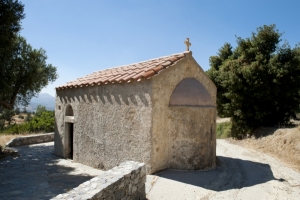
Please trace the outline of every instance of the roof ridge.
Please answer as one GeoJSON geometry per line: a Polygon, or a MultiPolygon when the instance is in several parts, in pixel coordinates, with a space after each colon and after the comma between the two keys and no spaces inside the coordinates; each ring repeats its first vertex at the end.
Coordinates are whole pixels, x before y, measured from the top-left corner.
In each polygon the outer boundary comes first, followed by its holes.
{"type": "Polygon", "coordinates": [[[185,51],[185,52],[173,54],[144,61],[115,67],[101,70],[92,73],[76,79],[77,80],[70,81],[63,85],[55,88],[58,90],[67,88],[89,86],[112,83],[119,83],[126,82],[128,83],[134,81],[139,81],[143,79],[148,79],[155,75],[160,73],[163,70],[171,66],[172,66],[187,55],[193,53],[190,51],[185,51]]]}
{"type": "Polygon", "coordinates": [[[102,69],[104,70],[94,71],[92,74],[107,70],[109,70],[119,68],[133,65],[137,64],[144,63],[151,61],[160,59],[161,58],[166,58],[172,56],[180,55],[181,54],[185,54],[183,55],[188,54],[193,52],[190,51],[185,51],[181,53],[170,54],[172,55],[164,56],[160,57],[147,60],[134,63],[123,65],[118,66],[110,68],[102,69]]]}

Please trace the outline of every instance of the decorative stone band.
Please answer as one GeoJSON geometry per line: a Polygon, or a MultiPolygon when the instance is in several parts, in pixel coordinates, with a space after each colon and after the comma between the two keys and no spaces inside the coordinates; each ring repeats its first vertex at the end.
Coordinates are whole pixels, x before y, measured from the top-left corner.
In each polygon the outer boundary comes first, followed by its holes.
{"type": "Polygon", "coordinates": [[[6,143],[6,147],[12,147],[28,145],[33,144],[48,142],[54,141],[54,134],[53,132],[51,133],[40,134],[25,136],[23,136],[15,138],[6,143]]]}
{"type": "Polygon", "coordinates": [[[146,171],[145,164],[132,161],[127,161],[122,163],[118,166],[111,169],[107,171],[103,174],[81,184],[77,187],[64,194],[61,194],[51,199],[53,200],[70,199],[83,200],[90,200],[103,199],[108,200],[112,199],[121,200],[131,200],[146,199],[145,190],[146,175],[146,171]]]}

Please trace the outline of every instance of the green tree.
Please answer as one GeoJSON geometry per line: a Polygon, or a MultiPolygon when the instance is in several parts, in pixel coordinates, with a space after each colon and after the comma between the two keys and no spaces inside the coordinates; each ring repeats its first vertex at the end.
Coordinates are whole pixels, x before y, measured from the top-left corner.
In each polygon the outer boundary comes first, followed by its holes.
{"type": "Polygon", "coordinates": [[[4,110],[0,116],[0,119],[5,120],[7,121],[9,125],[10,125],[13,120],[13,116],[15,115],[15,111],[13,110],[4,109],[4,110]]]}
{"type": "Polygon", "coordinates": [[[15,104],[29,105],[28,104],[31,98],[39,93],[43,87],[45,87],[49,82],[53,82],[57,78],[56,67],[46,63],[47,56],[45,50],[41,49],[33,49],[26,41],[24,37],[18,36],[15,42],[14,47],[14,53],[5,67],[1,71],[3,72],[3,76],[0,80],[0,105],[8,109],[13,109],[15,104]]]}
{"type": "Polygon", "coordinates": [[[21,108],[17,107],[15,109],[15,114],[18,114],[16,115],[20,114],[20,109],[21,108]]]}
{"type": "Polygon", "coordinates": [[[277,30],[275,25],[265,26],[258,28],[256,33],[252,33],[252,37],[244,39],[239,37],[237,39],[237,47],[232,51],[231,45],[226,43],[219,51],[218,55],[210,57],[210,63],[211,67],[206,74],[213,80],[218,89],[217,104],[218,113],[222,116],[227,116],[232,118],[232,135],[236,137],[242,137],[246,134],[251,132],[258,127],[271,125],[288,122],[291,117],[295,117],[295,112],[300,103],[300,83],[299,79],[300,75],[300,48],[298,44],[292,49],[287,42],[280,44],[282,34],[277,30]]]}
{"type": "Polygon", "coordinates": [[[30,113],[27,113],[25,118],[25,122],[28,122],[32,120],[32,117],[30,113]]]}
{"type": "Polygon", "coordinates": [[[21,29],[21,20],[25,18],[24,9],[24,5],[20,2],[17,0],[0,0],[0,64],[1,68],[6,65],[7,56],[8,57],[10,57],[11,49],[13,45],[14,41],[14,40],[17,36],[18,33],[21,29]]]}
{"type": "Polygon", "coordinates": [[[30,127],[33,129],[30,131],[34,132],[41,131],[49,132],[54,131],[54,126],[55,120],[54,115],[54,111],[49,111],[45,110],[41,112],[39,116],[34,116],[30,122],[30,127]]]}
{"type": "MultiPolygon", "coordinates": [[[[0,90],[2,90],[2,85],[5,84],[1,81],[5,78],[6,74],[6,70],[10,70],[7,67],[9,61],[12,55],[13,51],[13,47],[19,31],[21,30],[21,20],[25,17],[24,10],[24,5],[20,2],[17,1],[19,0],[0,0],[0,71],[1,69],[0,78],[0,90]]],[[[0,101],[2,100],[0,97],[0,101]]]]}
{"type": "Polygon", "coordinates": [[[25,105],[22,112],[23,113],[27,113],[27,110],[25,105]]]}
{"type": "Polygon", "coordinates": [[[5,120],[1,119],[0,120],[0,131],[3,131],[5,126],[5,120]]]}
{"type": "Polygon", "coordinates": [[[38,117],[40,117],[45,110],[46,112],[46,107],[41,105],[38,105],[36,109],[35,115],[38,117]]]}
{"type": "Polygon", "coordinates": [[[31,98],[41,91],[48,83],[54,81],[57,77],[56,68],[50,64],[46,63],[47,56],[45,50],[41,49],[35,49],[30,46],[23,37],[19,36],[19,32],[21,29],[21,20],[25,17],[23,4],[17,0],[0,0],[0,79],[0,106],[12,110],[15,104],[27,105],[31,98]]]}
{"type": "Polygon", "coordinates": [[[210,60],[210,64],[211,68],[208,72],[208,74],[210,77],[214,82],[217,87],[217,105],[218,115],[222,117],[230,117],[230,115],[223,109],[225,104],[230,104],[230,102],[228,98],[226,98],[223,94],[228,90],[224,87],[223,86],[222,81],[222,76],[220,76],[221,71],[220,68],[225,61],[229,59],[232,55],[233,53],[231,44],[227,43],[225,43],[223,47],[220,48],[217,56],[211,56],[209,62],[210,60]]]}

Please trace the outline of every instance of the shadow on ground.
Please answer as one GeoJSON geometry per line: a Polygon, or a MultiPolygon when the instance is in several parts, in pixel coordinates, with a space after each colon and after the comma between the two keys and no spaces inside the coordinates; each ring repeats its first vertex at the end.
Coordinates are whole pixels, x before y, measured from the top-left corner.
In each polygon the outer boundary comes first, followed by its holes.
{"type": "Polygon", "coordinates": [[[75,168],[73,167],[58,165],[58,163],[61,159],[53,154],[53,145],[48,146],[25,146],[16,148],[21,156],[16,158],[8,157],[0,160],[0,199],[49,199],[59,194],[64,193],[73,188],[76,187],[83,182],[88,180],[94,177],[87,174],[74,174],[75,168]]]}
{"type": "Polygon", "coordinates": [[[233,158],[228,157],[218,156],[218,167],[212,170],[206,171],[193,171],[173,170],[171,169],[162,171],[155,174],[156,176],[200,187],[215,191],[222,191],[234,189],[238,189],[246,187],[250,187],[255,185],[264,183],[272,180],[276,180],[281,182],[286,180],[282,179],[276,179],[273,175],[272,171],[269,165],[261,163],[244,160],[233,158]]]}

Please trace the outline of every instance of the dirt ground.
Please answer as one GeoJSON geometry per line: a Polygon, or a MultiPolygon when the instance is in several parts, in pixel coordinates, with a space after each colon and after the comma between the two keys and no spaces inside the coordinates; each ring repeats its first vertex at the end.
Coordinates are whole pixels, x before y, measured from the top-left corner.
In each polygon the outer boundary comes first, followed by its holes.
{"type": "Polygon", "coordinates": [[[23,136],[27,136],[35,134],[40,134],[38,133],[25,133],[27,134],[23,133],[25,134],[12,134],[14,135],[8,134],[9,135],[4,134],[0,134],[0,146],[2,146],[4,148],[7,142],[8,142],[12,139],[13,139],[17,137],[23,136]]]}
{"type": "MultiPolygon", "coordinates": [[[[21,124],[25,122],[25,119],[27,114],[22,113],[18,115],[15,115],[12,117],[13,119],[12,125],[13,124],[15,123],[16,124],[21,124]],[[19,115],[24,117],[23,118],[23,119],[18,117],[20,116],[19,115]]],[[[32,114],[31,116],[33,116],[32,114]]]]}
{"type": "Polygon", "coordinates": [[[5,147],[5,144],[12,139],[21,136],[19,135],[0,135],[0,146],[5,147]]]}
{"type": "Polygon", "coordinates": [[[296,127],[292,128],[274,128],[276,127],[268,128],[262,128],[258,129],[256,133],[259,137],[255,137],[247,138],[242,140],[238,140],[228,139],[228,141],[234,144],[244,147],[256,150],[269,155],[279,160],[284,163],[288,166],[299,172],[300,172],[300,124],[296,127]]]}
{"type": "MultiPolygon", "coordinates": [[[[0,134],[0,147],[1,145],[4,149],[6,143],[12,139],[20,136],[28,135],[30,134],[16,134],[12,135],[0,134]]],[[[25,118],[27,114],[21,113],[21,114],[13,116],[13,122],[12,120],[11,124],[21,124],[25,122],[25,118]],[[19,115],[22,115],[23,117],[23,119],[19,118],[19,115]]],[[[6,124],[7,126],[7,121],[6,124]]],[[[32,114],[31,116],[33,116],[32,114]]]]}
{"type": "Polygon", "coordinates": [[[299,200],[300,192],[300,173],[288,167],[280,161],[266,154],[253,149],[247,148],[230,143],[228,139],[217,139],[217,154],[218,166],[214,169],[206,171],[198,170],[175,170],[169,169],[161,171],[153,175],[147,175],[146,192],[148,200],[163,200],[167,199],[178,200],[199,200],[228,199],[239,200],[243,199],[247,200],[268,199],[280,200],[284,199],[295,200],[299,200]]]}

